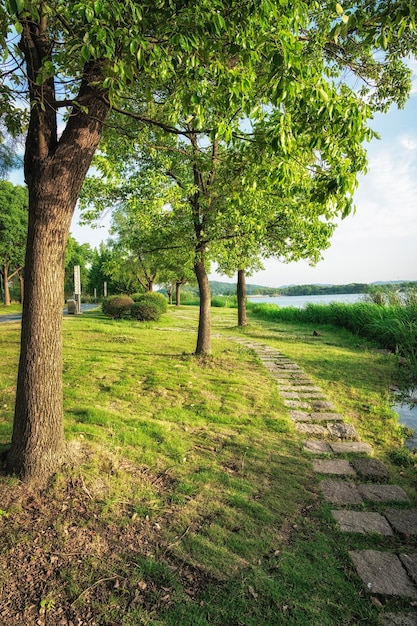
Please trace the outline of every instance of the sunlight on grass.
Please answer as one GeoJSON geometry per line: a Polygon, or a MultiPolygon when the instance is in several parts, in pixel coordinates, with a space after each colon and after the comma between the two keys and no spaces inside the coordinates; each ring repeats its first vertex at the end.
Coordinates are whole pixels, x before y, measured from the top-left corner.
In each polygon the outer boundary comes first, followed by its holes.
{"type": "MultiPolygon", "coordinates": [[[[43,588],[43,602],[67,603],[81,611],[93,610],[98,622],[126,625],[177,626],[274,625],[331,626],[335,624],[376,623],[377,610],[348,576],[347,542],[341,540],[320,497],[317,480],[274,383],[255,352],[233,341],[233,337],[249,337],[277,349],[298,363],[374,447],[376,455],[389,463],[389,453],[402,444],[401,432],[389,406],[389,385],[395,378],[394,362],[388,356],[373,352],[369,345],[346,332],[323,327],[315,338],[312,325],[253,321],[244,329],[237,328],[236,309],[213,309],[213,355],[202,358],[194,357],[198,307],[172,307],[157,323],[143,325],[137,322],[109,320],[97,312],[64,319],[64,399],[66,436],[78,460],[56,477],[37,505],[42,510],[43,530],[25,528],[19,507],[7,518],[10,527],[3,546],[38,541],[46,558],[60,554],[60,573],[43,588]],[[84,552],[71,559],[67,546],[71,533],[83,540],[84,552]],[[53,536],[45,532],[49,514],[53,536]]],[[[18,324],[1,326],[2,351],[0,370],[0,446],[4,447],[10,439],[19,339],[18,324]]],[[[392,469],[406,489],[415,482],[415,469],[411,464],[406,472],[392,469]]]]}

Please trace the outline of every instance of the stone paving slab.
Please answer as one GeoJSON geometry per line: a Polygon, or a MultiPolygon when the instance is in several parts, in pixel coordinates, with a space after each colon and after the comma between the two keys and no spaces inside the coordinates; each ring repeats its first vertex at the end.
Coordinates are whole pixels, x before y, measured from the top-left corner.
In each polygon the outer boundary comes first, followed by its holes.
{"type": "Polygon", "coordinates": [[[392,536],[393,532],[385,517],[378,513],[374,512],[363,512],[344,510],[333,510],[332,514],[342,532],[348,532],[364,534],[378,534],[386,536],[392,536]]]}
{"type": "Polygon", "coordinates": [[[349,551],[349,556],[354,564],[358,574],[362,580],[366,589],[369,593],[373,593],[391,596],[396,596],[412,598],[417,598],[417,588],[410,580],[399,558],[394,554],[387,552],[383,552],[372,550],[349,551]]]}
{"type": "Polygon", "coordinates": [[[334,423],[326,425],[332,440],[358,440],[358,435],[355,429],[351,424],[343,423],[334,423]]]}
{"type": "Polygon", "coordinates": [[[300,423],[296,423],[295,426],[298,432],[311,436],[317,436],[315,437],[325,438],[328,434],[327,430],[323,426],[315,424],[300,423]]]}
{"type": "Polygon", "coordinates": [[[312,406],[313,410],[317,411],[324,410],[329,410],[333,411],[337,409],[336,408],[332,402],[327,401],[323,401],[317,400],[312,403],[312,406]]]}
{"type": "Polygon", "coordinates": [[[417,584],[417,554],[410,554],[412,555],[404,554],[400,554],[399,557],[409,576],[414,583],[417,584]]]}
{"type": "Polygon", "coordinates": [[[356,476],[356,472],[347,460],[339,459],[317,459],[313,461],[313,470],[318,473],[326,474],[341,475],[349,475],[356,476]]]}
{"type": "Polygon", "coordinates": [[[395,509],[384,511],[384,515],[388,520],[393,528],[399,533],[407,536],[412,535],[417,535],[417,509],[404,509],[400,510],[395,509]]]}
{"type": "Polygon", "coordinates": [[[364,501],[358,490],[357,486],[354,482],[350,481],[324,480],[319,483],[324,497],[327,502],[338,505],[360,504],[364,501]]]}
{"type": "Polygon", "coordinates": [[[280,394],[283,398],[290,399],[296,399],[301,400],[299,393],[298,393],[295,391],[281,391],[280,389],[280,394]]]}
{"type": "Polygon", "coordinates": [[[388,485],[366,484],[360,484],[358,487],[359,491],[364,498],[373,502],[409,502],[409,499],[407,495],[401,487],[397,485],[388,485]]]}
{"type": "Polygon", "coordinates": [[[380,482],[388,482],[389,478],[389,474],[388,470],[384,464],[380,461],[376,459],[362,458],[358,459],[355,459],[351,462],[358,474],[362,479],[371,481],[380,482]]]}
{"type": "Polygon", "coordinates": [[[337,454],[352,453],[366,453],[368,454],[372,452],[372,448],[370,445],[363,442],[330,442],[331,451],[337,454]]]}
{"type": "Polygon", "coordinates": [[[320,389],[312,385],[313,386],[308,386],[303,384],[301,385],[296,385],[288,384],[288,380],[284,382],[286,383],[279,387],[281,387],[282,391],[292,391],[296,390],[298,392],[310,392],[310,391],[314,392],[321,393],[320,389]]]}
{"type": "Polygon", "coordinates": [[[331,453],[331,447],[327,442],[318,440],[306,440],[304,443],[304,451],[316,454],[331,453]]]}
{"type": "MultiPolygon", "coordinates": [[[[280,379],[300,379],[300,374],[297,374],[291,371],[281,369],[278,373],[280,379]]],[[[301,377],[304,382],[306,378],[303,374],[301,377]]]]}
{"type": "Polygon", "coordinates": [[[332,515],[338,524],[341,531],[347,533],[359,533],[363,535],[372,533],[389,537],[393,535],[392,529],[383,515],[379,513],[370,512],[354,511],[341,510],[339,511],[332,511],[332,515]]]}
{"type": "Polygon", "coordinates": [[[380,616],[378,622],[379,626],[417,626],[417,615],[409,613],[385,613],[380,616]]]}
{"type": "Polygon", "coordinates": [[[296,400],[284,399],[284,405],[289,408],[297,408],[301,409],[303,408],[308,409],[310,406],[310,404],[306,402],[300,400],[296,400]]]}
{"type": "Polygon", "coordinates": [[[291,419],[296,422],[312,422],[311,417],[309,412],[298,410],[293,410],[289,412],[289,414],[291,419]]]}
{"type": "Polygon", "coordinates": [[[312,421],[330,421],[334,422],[339,421],[343,421],[343,416],[337,413],[331,412],[311,412],[310,414],[312,421]]]}

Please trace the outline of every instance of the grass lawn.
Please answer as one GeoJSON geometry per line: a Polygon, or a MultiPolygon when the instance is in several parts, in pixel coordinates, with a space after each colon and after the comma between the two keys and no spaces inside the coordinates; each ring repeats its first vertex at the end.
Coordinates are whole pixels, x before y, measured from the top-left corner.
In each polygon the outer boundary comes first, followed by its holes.
{"type": "MultiPolygon", "coordinates": [[[[10,477],[0,475],[0,623],[9,626],[79,624],[118,626],[258,626],[263,625],[320,626],[376,624],[381,607],[365,594],[348,558],[348,549],[363,547],[396,550],[398,539],[350,536],[339,533],[332,522],[330,507],[321,501],[317,479],[274,383],[256,355],[231,339],[244,335],[276,348],[299,364],[375,450],[375,455],[389,466],[394,481],[404,487],[416,507],[416,472],[411,455],[402,449],[403,433],[389,407],[389,385],[395,381],[394,361],[348,333],[325,327],[313,338],[312,326],[252,321],[244,330],[236,327],[236,310],[213,309],[213,355],[202,359],[194,356],[198,309],[194,307],[171,307],[157,324],[107,320],[98,311],[64,319],[64,397],[66,434],[74,456],[74,465],[63,470],[41,494],[10,477]]],[[[0,325],[2,356],[0,364],[0,450],[10,439],[19,338],[19,323],[0,325]]],[[[386,609],[408,608],[406,600],[388,601],[386,609]]]]}
{"type": "Polygon", "coordinates": [[[14,314],[21,313],[22,308],[22,304],[14,303],[8,306],[3,305],[5,304],[0,303],[0,315],[9,315],[14,314]]]}

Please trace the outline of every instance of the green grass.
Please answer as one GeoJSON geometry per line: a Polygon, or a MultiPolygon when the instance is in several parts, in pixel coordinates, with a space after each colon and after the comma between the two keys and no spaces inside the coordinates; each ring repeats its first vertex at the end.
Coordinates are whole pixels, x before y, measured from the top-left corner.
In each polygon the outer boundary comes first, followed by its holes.
{"type": "MultiPolygon", "coordinates": [[[[416,468],[401,451],[404,434],[389,407],[389,385],[396,380],[396,362],[350,333],[323,326],[318,337],[313,337],[313,325],[252,320],[243,330],[236,327],[236,310],[225,308],[212,309],[213,356],[195,358],[197,307],[173,307],[155,323],[107,320],[98,311],[64,319],[64,398],[66,435],[78,457],[75,466],[60,473],[43,494],[28,493],[15,481],[3,476],[0,485],[2,499],[0,567],[3,589],[15,589],[13,559],[31,549],[32,558],[21,557],[23,571],[30,566],[30,577],[42,579],[42,586],[27,587],[25,602],[57,624],[61,609],[71,621],[94,619],[103,624],[170,626],[220,626],[377,624],[378,610],[364,593],[346,555],[354,540],[336,531],[327,506],[322,503],[316,477],[269,374],[254,353],[229,338],[247,336],[276,348],[299,364],[375,448],[375,454],[390,467],[394,480],[406,489],[415,505],[416,468]]],[[[0,445],[5,446],[10,438],[17,359],[19,325],[1,325],[2,357],[0,364],[0,445]]],[[[378,540],[385,549],[396,549],[395,539],[378,540]]],[[[407,608],[406,601],[390,601],[387,608],[407,608]]],[[[359,540],[364,547],[376,547],[373,537],[359,540]]],[[[36,619],[29,612],[25,623],[36,623],[36,619]]]]}
{"type": "Polygon", "coordinates": [[[12,314],[21,313],[22,308],[21,304],[15,303],[10,304],[12,305],[6,306],[4,304],[0,304],[0,315],[7,315],[12,314]]]}

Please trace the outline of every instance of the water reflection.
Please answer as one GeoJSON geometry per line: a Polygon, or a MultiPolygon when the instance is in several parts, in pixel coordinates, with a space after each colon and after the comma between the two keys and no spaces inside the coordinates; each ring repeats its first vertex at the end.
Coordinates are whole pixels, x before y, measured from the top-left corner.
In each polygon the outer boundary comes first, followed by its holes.
{"type": "Polygon", "coordinates": [[[399,414],[401,423],[414,430],[414,435],[406,439],[405,445],[411,449],[417,448],[417,389],[412,389],[409,394],[410,402],[407,402],[393,405],[393,409],[399,414]]]}

